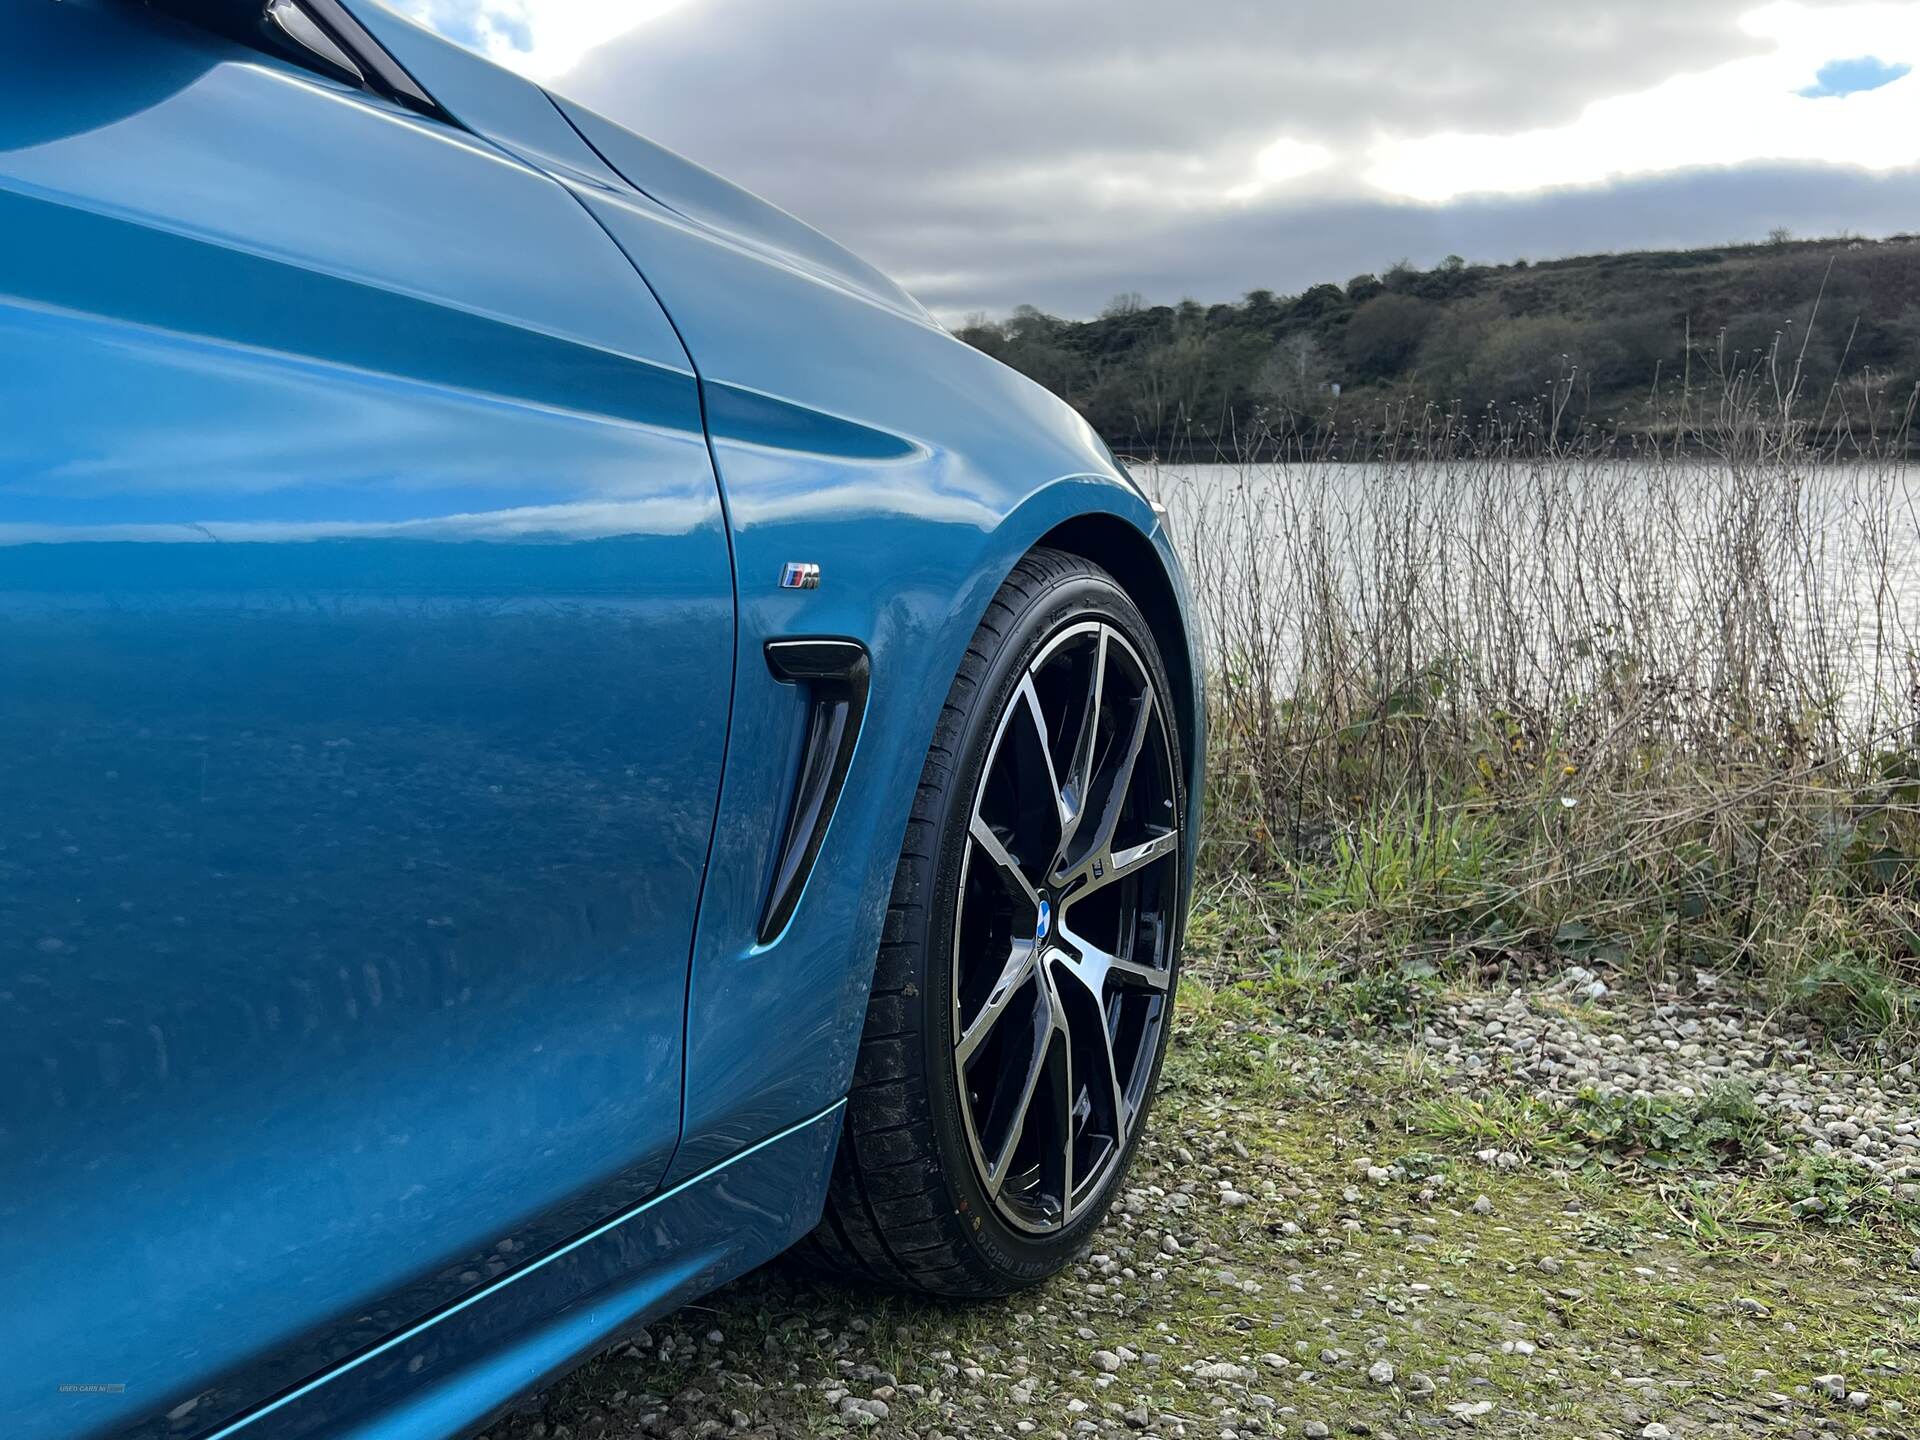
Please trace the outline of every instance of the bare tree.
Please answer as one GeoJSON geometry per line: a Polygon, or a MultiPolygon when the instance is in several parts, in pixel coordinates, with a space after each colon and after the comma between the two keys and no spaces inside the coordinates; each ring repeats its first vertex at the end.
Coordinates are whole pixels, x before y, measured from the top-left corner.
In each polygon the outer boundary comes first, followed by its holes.
{"type": "Polygon", "coordinates": [[[1330,378],[1330,371],[1320,345],[1308,331],[1294,331],[1283,336],[1261,366],[1255,387],[1256,393],[1282,411],[1292,415],[1308,415],[1324,406],[1330,378]]]}

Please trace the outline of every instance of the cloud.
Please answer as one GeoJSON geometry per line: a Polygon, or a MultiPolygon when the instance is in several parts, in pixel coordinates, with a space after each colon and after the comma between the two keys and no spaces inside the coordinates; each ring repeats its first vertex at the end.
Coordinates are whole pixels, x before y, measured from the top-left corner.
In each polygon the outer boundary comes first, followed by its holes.
{"type": "Polygon", "coordinates": [[[1809,108],[1792,87],[1804,76],[1803,54],[1838,37],[1877,32],[1920,55],[1920,5],[1891,16],[1884,5],[1848,5],[1820,11],[1797,5],[1774,5],[1745,17],[1742,27],[1771,44],[1764,53],[1680,73],[1654,87],[1593,101],[1569,124],[1514,132],[1469,134],[1448,131],[1384,142],[1375,148],[1365,178],[1385,192],[1434,202],[1476,192],[1526,193],[1556,185],[1596,183],[1620,177],[1756,161],[1836,161],[1882,171],[1920,162],[1920,84],[1893,84],[1910,66],[1833,104],[1809,108]]]}
{"type": "Polygon", "coordinates": [[[1657,83],[1676,69],[1672,56],[1758,54],[1765,44],[1736,23],[1750,0],[1618,0],[1597,13],[1485,0],[1358,0],[1339,6],[1254,0],[1208,0],[1170,12],[1161,0],[995,0],[884,6],[869,0],[710,0],[683,8],[588,55],[561,87],[669,145],[792,195],[818,185],[831,203],[855,183],[889,194],[1030,177],[1075,190],[1149,191],[1182,202],[1218,202],[1226,188],[1259,178],[1258,156],[1283,137],[1351,159],[1379,136],[1448,130],[1507,131],[1568,122],[1590,101],[1657,83]]]}
{"type": "Polygon", "coordinates": [[[896,5],[864,0],[690,0],[631,30],[654,7],[601,0],[407,0],[413,6],[479,12],[497,57],[544,76],[565,53],[582,57],[555,87],[748,186],[847,242],[945,314],[1028,301],[1069,314],[1088,311],[1116,291],[1226,298],[1254,285],[1280,289],[1453,252],[1490,258],[1753,237],[1780,223],[1804,232],[1898,228],[1886,197],[1912,201],[1905,168],[1920,160],[1913,79],[1813,106],[1794,93],[1814,78],[1804,57],[1848,53],[1920,58],[1920,4],[1627,0],[1581,9],[1486,0],[1347,0],[1202,0],[1170,10],[1161,0],[964,0],[896,5]],[[527,20],[532,49],[517,55],[500,18],[527,20]],[[1876,166],[1880,181],[1840,166],[1876,166]]]}
{"type": "Polygon", "coordinates": [[[537,80],[546,80],[576,64],[591,49],[654,18],[683,0],[384,0],[388,4],[456,42],[537,80]]]}
{"type": "Polygon", "coordinates": [[[1878,89],[1908,75],[1913,67],[1908,63],[1888,63],[1875,56],[1863,56],[1858,58],[1829,61],[1818,70],[1815,83],[1796,92],[1802,98],[1837,98],[1878,89]]]}
{"type": "MultiPolygon", "coordinates": [[[[1016,234],[977,246],[977,258],[921,280],[915,293],[949,321],[979,309],[998,315],[1024,302],[1064,315],[1091,315],[1118,294],[1137,290],[1152,303],[1193,296],[1209,301],[1235,298],[1254,288],[1294,294],[1311,285],[1380,271],[1402,257],[1426,269],[1452,253],[1479,263],[1628,250],[1704,247],[1759,239],[1777,226],[1807,236],[1836,233],[1838,215],[1857,233],[1890,234],[1920,228],[1920,166],[1881,174],[1816,165],[1757,165],[1697,170],[1537,194],[1473,196],[1442,205],[1361,196],[1296,206],[1282,197],[1222,214],[1143,220],[1116,244],[1092,227],[1016,234]]],[[[956,235],[929,238],[928,249],[958,248],[956,235]]]]}
{"type": "Polygon", "coordinates": [[[392,0],[394,7],[469,49],[498,58],[510,53],[525,55],[533,48],[532,19],[524,0],[392,0]]]}

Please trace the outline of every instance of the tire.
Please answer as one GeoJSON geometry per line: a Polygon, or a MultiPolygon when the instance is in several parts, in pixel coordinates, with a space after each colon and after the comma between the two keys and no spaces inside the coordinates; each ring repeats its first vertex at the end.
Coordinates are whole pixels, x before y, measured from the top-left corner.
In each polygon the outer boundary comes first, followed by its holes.
{"type": "Polygon", "coordinates": [[[801,1254],[835,1276],[946,1296],[983,1297],[1009,1293],[1055,1274],[1085,1242],[1121,1185],[1143,1127],[1168,1039],[1185,911],[1185,786],[1166,670],[1145,619],[1110,574],[1080,557],[1041,548],[1020,561],[990,604],[952,684],[920,779],[884,925],[872,994],[823,1219],[801,1254]]]}

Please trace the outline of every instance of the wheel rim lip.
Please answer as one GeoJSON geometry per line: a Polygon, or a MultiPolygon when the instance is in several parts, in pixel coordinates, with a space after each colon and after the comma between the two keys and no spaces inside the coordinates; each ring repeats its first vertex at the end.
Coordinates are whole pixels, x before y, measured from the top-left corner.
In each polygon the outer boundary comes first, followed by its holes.
{"type": "MultiPolygon", "coordinates": [[[[1065,623],[1049,637],[1022,670],[999,716],[971,796],[954,904],[949,1006],[952,1028],[951,1052],[963,1131],[976,1180],[996,1213],[1016,1229],[1040,1237],[1070,1228],[1105,1189],[1138,1130],[1158,1053],[1170,1015],[1183,870],[1179,864],[1187,839],[1178,801],[1177,760],[1162,691],[1137,648],[1115,623],[1097,618],[1083,618],[1065,623]],[[1118,1081],[1125,1112],[1112,1137],[1084,1177],[1070,1173],[1057,1216],[1045,1218],[996,1188],[970,1094],[967,1061],[959,1051],[966,1022],[962,999],[967,889],[979,844],[971,833],[1017,714],[1025,701],[1025,688],[1070,644],[1087,635],[1117,647],[1140,680],[1140,692],[1151,701],[1151,748],[1167,797],[1174,807],[1174,846],[1140,868],[1172,860],[1172,879],[1161,889],[1162,899],[1150,912],[1161,926],[1156,972],[1166,975],[1166,987],[1149,997],[1129,1075],[1118,1081]]],[[[1061,947],[1056,937],[1084,947],[1067,925],[1067,903],[1054,895],[1051,874],[1038,902],[1046,923],[1028,943],[1041,951],[1032,973],[1046,992],[1050,1012],[1062,1009],[1051,971],[1061,947]]],[[[1066,1097],[1064,1149],[1070,1157],[1077,1143],[1073,1128],[1079,1091],[1066,1097]]],[[[1113,1055],[1111,1023],[1103,1000],[1098,1009],[1108,1054],[1113,1055]]],[[[1131,796],[1149,760],[1145,746],[1125,791],[1131,796]]],[[[1017,1143],[1008,1151],[1006,1163],[1011,1166],[1021,1147],[1017,1143]]],[[[1041,1072],[1054,1063],[1049,1055],[1038,1064],[1041,1072]]],[[[1040,728],[1041,745],[1048,745],[1044,722],[1040,728]]],[[[1017,994],[1029,982],[1024,980],[1009,993],[1017,994]]],[[[1055,787],[1056,808],[1065,802],[1055,787]]],[[[1102,649],[1097,663],[1110,663],[1102,649]]],[[[1014,1119],[1031,1118],[1024,1108],[1014,1119]]]]}

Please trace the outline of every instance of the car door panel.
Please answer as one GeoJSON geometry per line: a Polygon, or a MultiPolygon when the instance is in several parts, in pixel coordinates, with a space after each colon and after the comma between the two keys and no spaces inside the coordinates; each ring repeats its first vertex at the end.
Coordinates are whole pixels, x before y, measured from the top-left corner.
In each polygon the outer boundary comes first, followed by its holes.
{"type": "Polygon", "coordinates": [[[0,1411],[22,1435],[200,1434],[634,1204],[657,1187],[678,1139],[687,955],[714,817],[732,676],[733,576],[693,375],[670,325],[620,253],[562,187],[475,138],[127,4],[35,1],[0,24],[0,510],[0,1270],[9,1289],[0,1411]]]}

